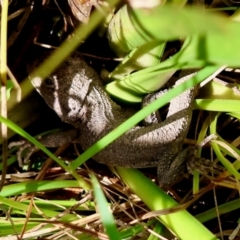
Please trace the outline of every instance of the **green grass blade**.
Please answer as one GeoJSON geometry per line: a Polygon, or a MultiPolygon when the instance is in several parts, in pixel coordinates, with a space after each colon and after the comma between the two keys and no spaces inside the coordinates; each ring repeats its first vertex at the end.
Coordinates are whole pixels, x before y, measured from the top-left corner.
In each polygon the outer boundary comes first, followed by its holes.
{"type": "Polygon", "coordinates": [[[114,71],[110,73],[108,77],[109,77],[110,80],[120,80],[125,76],[126,76],[132,72],[146,68],[157,64],[163,53],[165,49],[166,44],[164,43],[160,44],[159,41],[152,41],[132,50],[121,62],[115,69],[114,71]]]}
{"type": "MultiPolygon", "coordinates": [[[[142,200],[152,211],[161,210],[168,208],[175,207],[178,205],[175,201],[156,185],[149,179],[138,171],[133,169],[126,169],[118,167],[117,166],[117,170],[124,182],[129,186],[131,190],[139,196],[142,200]]],[[[195,218],[191,215],[185,210],[180,211],[175,213],[167,213],[163,215],[158,216],[158,218],[165,226],[173,231],[179,239],[192,240],[193,236],[197,236],[197,239],[216,240],[217,238],[195,218]]]]}
{"type": "MultiPolygon", "coordinates": [[[[0,196],[0,200],[1,204],[7,205],[8,207],[12,207],[13,209],[17,209],[23,211],[23,214],[27,214],[26,213],[29,209],[29,205],[25,204],[0,196]]],[[[58,216],[59,212],[46,209],[42,208],[40,213],[35,207],[32,207],[32,213],[36,214],[41,216],[42,212],[45,216],[52,217],[58,216]]],[[[77,219],[78,218],[74,215],[72,214],[68,214],[64,216],[60,219],[67,221],[72,221],[77,219]]]]}
{"type": "Polygon", "coordinates": [[[120,240],[120,234],[117,229],[115,222],[108,203],[101,188],[99,183],[98,182],[96,177],[92,174],[91,177],[95,199],[97,203],[98,208],[103,224],[106,230],[108,236],[110,240],[120,240]]]}
{"type": "Polygon", "coordinates": [[[196,99],[193,106],[194,108],[194,109],[211,111],[226,112],[240,112],[240,100],[236,100],[218,99],[196,99]]]}
{"type": "MultiPolygon", "coordinates": [[[[222,154],[221,149],[217,143],[213,140],[211,142],[211,146],[212,146],[215,153],[218,159],[228,171],[228,172],[234,176],[238,179],[240,179],[240,174],[231,162],[222,154]]],[[[216,114],[210,125],[210,134],[214,134],[217,135],[217,121],[220,114],[216,114]]]]}
{"type": "Polygon", "coordinates": [[[227,18],[221,15],[214,13],[208,14],[196,8],[186,6],[183,9],[172,4],[166,4],[162,6],[160,5],[153,8],[149,8],[148,10],[139,8],[133,9],[126,5],[120,9],[114,17],[109,26],[109,38],[114,49],[117,49],[117,52],[128,52],[135,47],[141,46],[145,43],[153,40],[166,41],[182,38],[194,35],[217,34],[222,37],[224,33],[228,30],[231,21],[227,18]],[[194,18],[194,21],[189,20],[194,18]]]}
{"type": "Polygon", "coordinates": [[[217,213],[221,214],[219,215],[230,213],[228,212],[236,210],[240,208],[240,203],[239,199],[235,199],[237,200],[230,201],[228,202],[217,206],[218,210],[217,212],[215,207],[206,211],[195,216],[199,221],[203,223],[217,217],[217,213]]]}
{"type": "Polygon", "coordinates": [[[53,189],[69,188],[74,187],[79,187],[78,182],[75,180],[59,180],[51,181],[45,180],[39,181],[34,180],[26,182],[12,184],[10,185],[4,186],[1,192],[0,191],[0,196],[7,197],[21,194],[26,193],[36,192],[41,191],[45,191],[53,189]]]}
{"type": "Polygon", "coordinates": [[[83,179],[73,170],[66,165],[65,165],[63,161],[58,158],[52,153],[43,145],[38,141],[22,129],[18,127],[18,126],[9,120],[1,116],[0,117],[0,122],[2,122],[8,126],[11,129],[26,139],[30,142],[35,146],[36,146],[44,152],[50,157],[54,160],[64,169],[72,174],[78,181],[80,186],[81,186],[85,189],[88,190],[90,189],[90,185],[83,179]]]}

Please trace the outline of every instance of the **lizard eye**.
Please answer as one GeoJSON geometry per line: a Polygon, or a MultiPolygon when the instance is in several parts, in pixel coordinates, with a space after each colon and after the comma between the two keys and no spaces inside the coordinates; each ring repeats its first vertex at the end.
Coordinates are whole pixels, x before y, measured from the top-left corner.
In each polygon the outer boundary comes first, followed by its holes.
{"type": "Polygon", "coordinates": [[[48,85],[52,85],[53,84],[53,80],[51,78],[47,78],[45,81],[46,84],[48,85]]]}
{"type": "Polygon", "coordinates": [[[49,86],[53,85],[54,82],[52,78],[48,78],[45,80],[45,84],[49,86]]]}

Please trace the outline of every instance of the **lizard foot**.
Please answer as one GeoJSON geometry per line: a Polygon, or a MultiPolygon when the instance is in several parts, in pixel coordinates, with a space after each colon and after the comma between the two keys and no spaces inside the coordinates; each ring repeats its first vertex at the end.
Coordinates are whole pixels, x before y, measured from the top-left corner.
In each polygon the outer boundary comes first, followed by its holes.
{"type": "MultiPolygon", "coordinates": [[[[72,142],[75,138],[76,140],[78,135],[78,130],[76,129],[72,129],[67,131],[62,132],[58,132],[47,135],[43,137],[38,137],[39,142],[45,146],[46,147],[54,148],[62,146],[67,143],[68,143],[72,142]]],[[[20,167],[21,167],[25,164],[28,164],[31,156],[34,151],[38,148],[25,140],[14,142],[13,142],[9,144],[9,148],[15,147],[19,147],[18,151],[17,152],[17,159],[20,167]],[[24,159],[22,156],[25,154],[24,159]],[[22,152],[26,151],[25,152],[25,153],[22,152]]]]}
{"type": "Polygon", "coordinates": [[[23,140],[21,141],[11,142],[8,146],[9,148],[18,147],[19,147],[18,151],[17,152],[17,158],[19,166],[22,167],[30,162],[30,158],[32,154],[37,148],[30,143],[25,140],[23,140]],[[25,149],[26,151],[25,155],[26,156],[22,157],[24,155],[23,153],[25,149]]]}
{"type": "Polygon", "coordinates": [[[199,173],[208,178],[212,178],[214,174],[215,175],[218,175],[224,171],[224,167],[217,165],[216,166],[216,162],[213,162],[208,159],[202,158],[198,158],[197,157],[190,159],[187,163],[188,172],[193,173],[194,170],[197,170],[199,173]],[[209,175],[211,174],[212,176],[209,175]]]}
{"type": "Polygon", "coordinates": [[[195,147],[188,147],[180,152],[171,162],[168,166],[164,165],[161,164],[161,160],[159,165],[158,166],[158,177],[159,185],[162,187],[168,187],[172,185],[179,180],[180,176],[182,176],[187,169],[187,162],[190,160],[195,159],[196,149],[195,147]]]}
{"type": "Polygon", "coordinates": [[[216,163],[204,158],[200,158],[196,157],[196,152],[197,148],[195,147],[188,147],[180,152],[173,160],[169,166],[163,166],[159,163],[158,170],[158,180],[161,187],[168,187],[174,184],[179,178],[181,176],[186,172],[192,173],[196,170],[201,174],[211,180],[212,179],[214,175],[218,175],[224,171],[224,167],[222,167],[218,165],[216,165],[216,163]]]}

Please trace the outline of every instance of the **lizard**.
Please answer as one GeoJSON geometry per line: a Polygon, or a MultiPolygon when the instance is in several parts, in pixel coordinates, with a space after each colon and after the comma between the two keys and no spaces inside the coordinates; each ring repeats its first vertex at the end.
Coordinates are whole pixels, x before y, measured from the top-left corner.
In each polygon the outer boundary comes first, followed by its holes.
{"type": "MultiPolygon", "coordinates": [[[[49,107],[53,109],[62,121],[72,125],[74,129],[66,133],[57,133],[41,141],[46,147],[56,147],[77,138],[83,150],[87,149],[108,133],[118,126],[128,118],[133,115],[135,111],[124,108],[115,103],[105,91],[99,76],[83,59],[77,52],[71,56],[50,76],[45,81],[39,77],[30,78],[32,83],[35,88],[44,99],[49,107]]],[[[166,187],[171,185],[179,179],[186,167],[186,161],[193,156],[193,146],[182,150],[182,146],[190,125],[192,113],[192,103],[196,94],[196,87],[187,90],[171,100],[167,116],[165,121],[159,120],[157,114],[153,113],[143,121],[143,126],[135,126],[94,156],[93,159],[104,164],[129,168],[136,168],[157,167],[159,185],[166,187]]],[[[149,95],[143,100],[143,107],[166,92],[162,90],[149,95]]],[[[44,54],[35,61],[30,68],[34,68],[47,58],[44,54]]],[[[192,75],[188,75],[177,80],[175,84],[177,85],[189,79],[192,75]]]]}

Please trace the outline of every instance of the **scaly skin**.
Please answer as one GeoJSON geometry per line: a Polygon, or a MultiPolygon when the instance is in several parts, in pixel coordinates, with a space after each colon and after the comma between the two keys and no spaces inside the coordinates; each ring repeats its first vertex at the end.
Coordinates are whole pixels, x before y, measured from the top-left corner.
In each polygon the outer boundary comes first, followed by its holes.
{"type": "MultiPolygon", "coordinates": [[[[74,126],[73,137],[77,137],[84,151],[112,130],[118,126],[135,112],[122,108],[114,102],[110,98],[103,89],[101,82],[98,76],[92,68],[88,66],[77,53],[68,58],[67,61],[44,82],[38,77],[32,79],[32,83],[45,100],[48,105],[57,113],[61,120],[74,126]]],[[[192,114],[192,104],[195,94],[195,89],[191,89],[186,91],[171,101],[166,120],[158,123],[153,113],[154,120],[152,124],[148,121],[145,126],[135,126],[107,147],[93,157],[98,162],[109,165],[133,168],[154,167],[158,167],[158,172],[159,184],[163,186],[170,185],[179,178],[186,167],[186,161],[188,157],[192,155],[192,148],[188,148],[181,152],[184,139],[187,134],[192,114]]],[[[43,142],[46,146],[57,146],[60,138],[62,138],[60,132],[58,135],[43,142]]],[[[191,76],[189,75],[177,81],[177,85],[187,80],[191,76]]],[[[42,60],[40,57],[33,65],[39,65],[45,57],[44,55],[42,60]]],[[[69,139],[63,139],[63,141],[69,141],[69,139]]],[[[159,91],[158,95],[163,94],[159,91]]]]}

